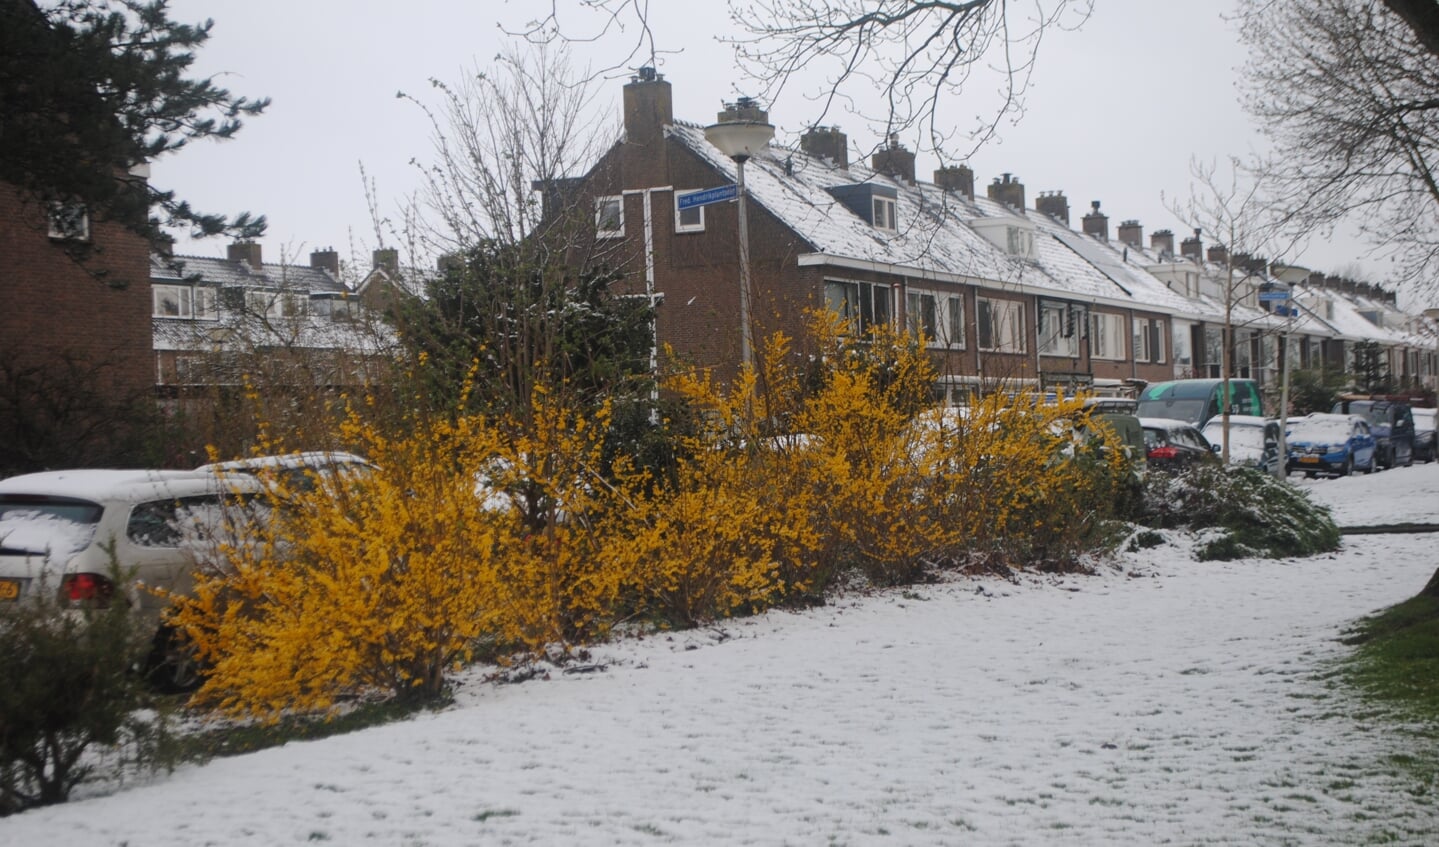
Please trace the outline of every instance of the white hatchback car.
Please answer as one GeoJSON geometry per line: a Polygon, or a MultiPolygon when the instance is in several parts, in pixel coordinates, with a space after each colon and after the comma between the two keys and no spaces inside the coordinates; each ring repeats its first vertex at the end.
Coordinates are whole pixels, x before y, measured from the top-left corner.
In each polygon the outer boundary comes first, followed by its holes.
{"type": "Polygon", "coordinates": [[[122,600],[138,608],[144,623],[156,626],[158,650],[172,641],[160,618],[167,602],[147,589],[158,588],[182,594],[191,590],[199,545],[225,526],[226,510],[243,507],[262,490],[258,481],[248,475],[189,471],[124,470],[72,470],[28,474],[0,480],[0,614],[6,605],[21,603],[45,590],[64,604],[106,604],[122,600]],[[116,564],[123,584],[115,584],[116,564]]]}

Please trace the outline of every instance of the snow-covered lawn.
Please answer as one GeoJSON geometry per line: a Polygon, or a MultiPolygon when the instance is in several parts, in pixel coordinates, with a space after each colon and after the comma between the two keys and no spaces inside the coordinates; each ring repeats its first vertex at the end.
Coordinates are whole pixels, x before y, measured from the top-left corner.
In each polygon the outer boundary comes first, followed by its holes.
{"type": "MultiPolygon", "coordinates": [[[[0,843],[18,845],[270,845],[307,843],[405,845],[542,844],[1276,844],[1439,843],[1439,785],[1422,785],[1393,758],[1411,743],[1325,677],[1345,648],[1335,638],[1353,618],[1414,595],[1439,563],[1439,535],[1349,537],[1339,554],[1292,561],[1193,562],[1181,544],[1125,555],[1093,578],[960,581],[833,602],[824,608],[735,621],[713,629],[613,643],[593,651],[603,670],[501,686],[466,677],[451,708],[388,726],[178,769],[145,785],[0,820],[0,843]]],[[[1346,524],[1439,519],[1439,464],[1303,484],[1346,524]]]]}

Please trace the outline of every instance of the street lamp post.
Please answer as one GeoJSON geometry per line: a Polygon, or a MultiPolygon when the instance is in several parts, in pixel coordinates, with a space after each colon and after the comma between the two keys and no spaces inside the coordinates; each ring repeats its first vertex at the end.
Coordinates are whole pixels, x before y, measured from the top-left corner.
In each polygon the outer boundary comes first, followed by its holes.
{"type": "Polygon", "coordinates": [[[745,176],[745,165],[749,158],[764,148],[774,136],[774,126],[768,123],[766,112],[751,98],[742,97],[719,113],[718,122],[705,128],[706,139],[722,153],[735,161],[737,166],[737,198],[740,280],[741,362],[745,368],[753,366],[753,351],[750,306],[751,288],[745,176]]]}

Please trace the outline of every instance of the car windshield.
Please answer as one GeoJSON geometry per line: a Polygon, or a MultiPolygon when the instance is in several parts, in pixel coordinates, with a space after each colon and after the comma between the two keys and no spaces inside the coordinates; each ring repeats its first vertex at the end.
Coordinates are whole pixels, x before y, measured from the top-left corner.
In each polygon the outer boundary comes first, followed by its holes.
{"type": "MultiPolygon", "coordinates": [[[[1229,430],[1229,444],[1232,451],[1236,448],[1261,452],[1264,448],[1264,432],[1262,427],[1243,425],[1235,425],[1231,423],[1229,430]]],[[[1223,423],[1217,421],[1205,426],[1202,433],[1211,444],[1221,444],[1223,440],[1223,423]]]]}
{"type": "Polygon", "coordinates": [[[1350,423],[1345,420],[1311,420],[1300,419],[1291,422],[1289,440],[1295,442],[1326,443],[1341,443],[1347,441],[1350,433],[1350,423]]]}
{"type": "Polygon", "coordinates": [[[1201,417],[1207,403],[1207,398],[1183,399],[1168,399],[1140,400],[1138,413],[1138,417],[1154,417],[1167,418],[1186,421],[1198,421],[1201,417]]]}
{"type": "Polygon", "coordinates": [[[0,495],[0,551],[9,554],[51,555],[62,556],[79,552],[90,544],[103,511],[99,504],[79,499],[21,495],[0,495]]]}

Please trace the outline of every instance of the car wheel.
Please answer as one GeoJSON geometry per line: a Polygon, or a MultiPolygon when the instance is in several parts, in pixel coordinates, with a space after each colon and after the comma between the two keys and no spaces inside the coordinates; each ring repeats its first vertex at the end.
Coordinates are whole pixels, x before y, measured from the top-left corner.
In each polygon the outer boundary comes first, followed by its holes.
{"type": "Polygon", "coordinates": [[[1339,476],[1348,476],[1353,473],[1355,465],[1353,457],[1351,453],[1346,459],[1343,465],[1340,469],[1338,473],[1339,476]]]}
{"type": "Polygon", "coordinates": [[[182,633],[169,626],[162,625],[155,634],[150,653],[144,665],[144,677],[157,691],[168,694],[188,693],[198,688],[202,681],[199,662],[195,656],[193,648],[182,633]]]}

